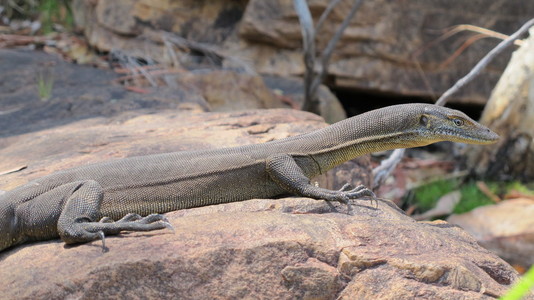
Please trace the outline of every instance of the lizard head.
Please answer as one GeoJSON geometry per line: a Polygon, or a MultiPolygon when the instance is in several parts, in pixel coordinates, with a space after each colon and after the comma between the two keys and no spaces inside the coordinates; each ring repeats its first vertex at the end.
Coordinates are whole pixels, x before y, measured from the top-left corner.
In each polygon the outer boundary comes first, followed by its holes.
{"type": "Polygon", "coordinates": [[[425,105],[419,115],[419,133],[437,141],[449,141],[473,144],[490,144],[494,143],[499,139],[499,135],[494,132],[485,126],[478,123],[460,111],[443,107],[432,105],[425,105]]]}

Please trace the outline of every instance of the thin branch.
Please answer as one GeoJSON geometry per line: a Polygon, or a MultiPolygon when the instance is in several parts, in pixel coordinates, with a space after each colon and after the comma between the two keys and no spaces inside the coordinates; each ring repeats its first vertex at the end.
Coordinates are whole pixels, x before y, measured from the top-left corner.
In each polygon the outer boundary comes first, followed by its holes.
{"type": "MultiPolygon", "coordinates": [[[[478,33],[486,36],[487,37],[491,37],[503,40],[507,39],[510,36],[485,28],[468,24],[462,24],[454,27],[451,31],[459,32],[464,31],[470,31],[478,33]]],[[[522,40],[515,40],[514,43],[516,46],[520,46],[524,43],[523,42],[522,40]]]]}
{"type": "MultiPolygon", "coordinates": [[[[441,42],[449,38],[458,33],[465,31],[470,31],[482,34],[487,37],[491,37],[503,40],[507,39],[509,36],[492,30],[481,27],[468,24],[461,24],[459,25],[453,26],[446,29],[442,35],[426,44],[412,54],[413,58],[420,56],[423,52],[441,42]]],[[[517,46],[521,46],[523,42],[522,40],[515,40],[514,43],[517,46]]]]}
{"type": "MultiPolygon", "coordinates": [[[[362,0],[356,0],[351,9],[334,35],[322,52],[320,69],[319,74],[316,74],[315,41],[316,31],[313,26],[313,20],[307,4],[305,0],[293,0],[294,6],[300,22],[303,39],[304,60],[306,71],[304,75],[304,83],[305,89],[304,94],[304,102],[302,106],[302,110],[308,111],[320,114],[320,106],[317,94],[318,89],[320,85],[324,80],[328,71],[328,65],[334,49],[340,38],[361,4],[362,0]]],[[[332,0],[329,4],[321,16],[318,23],[317,30],[320,29],[327,17],[331,12],[335,5],[339,4],[339,0],[332,0]]]]}
{"type": "Polygon", "coordinates": [[[456,60],[456,58],[460,56],[464,51],[465,50],[477,41],[489,37],[483,34],[477,34],[470,37],[462,43],[462,44],[459,48],[455,50],[453,54],[451,55],[444,61],[438,66],[438,70],[440,70],[446,67],[454,61],[456,60]]]}
{"type": "Polygon", "coordinates": [[[329,15],[333,9],[341,0],[332,0],[334,1],[330,1],[324,12],[321,15],[319,19],[315,28],[315,32],[319,32],[322,26],[329,15]]]}
{"type": "Polygon", "coordinates": [[[323,51],[321,57],[321,70],[319,75],[315,79],[312,86],[312,92],[316,92],[320,85],[324,80],[328,72],[329,65],[330,59],[337,43],[341,37],[345,29],[347,28],[362,2],[362,0],[356,0],[353,5],[348,15],[347,15],[338,29],[323,51]]]}
{"type": "Polygon", "coordinates": [[[302,106],[302,110],[307,111],[317,111],[314,107],[314,99],[311,97],[316,97],[312,92],[311,88],[313,80],[315,76],[315,33],[312,16],[305,0],[294,0],[293,3],[300,22],[303,41],[304,61],[306,70],[304,76],[304,85],[305,89],[304,94],[304,102],[302,106]]]}
{"type": "Polygon", "coordinates": [[[165,51],[167,52],[172,63],[173,68],[174,67],[178,67],[180,66],[180,62],[179,61],[178,56],[174,48],[174,45],[164,36],[163,35],[162,39],[165,51]]]}
{"type": "Polygon", "coordinates": [[[506,48],[512,44],[517,39],[531,27],[534,26],[534,19],[532,19],[527,22],[517,31],[506,39],[501,42],[494,48],[482,59],[473,67],[469,73],[459,80],[439,98],[436,104],[442,106],[446,104],[447,99],[457,92],[464,86],[475,78],[492,60],[506,48]]]}
{"type": "Polygon", "coordinates": [[[385,180],[394,169],[401,160],[405,153],[405,149],[396,149],[391,153],[390,157],[382,161],[381,164],[372,171],[373,177],[373,189],[378,188],[385,180]]]}

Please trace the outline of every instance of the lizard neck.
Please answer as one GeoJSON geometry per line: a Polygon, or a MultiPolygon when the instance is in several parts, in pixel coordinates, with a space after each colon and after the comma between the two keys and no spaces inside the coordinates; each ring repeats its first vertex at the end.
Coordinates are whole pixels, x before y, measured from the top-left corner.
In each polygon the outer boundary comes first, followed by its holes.
{"type": "Polygon", "coordinates": [[[406,148],[422,146],[432,143],[430,140],[426,141],[418,138],[419,134],[416,132],[406,131],[402,132],[400,131],[387,134],[375,134],[350,140],[335,146],[316,150],[308,153],[316,162],[320,168],[320,173],[325,172],[345,162],[356,158],[365,154],[376,152],[401,148],[406,148]]]}
{"type": "Polygon", "coordinates": [[[298,155],[311,157],[319,168],[318,172],[323,173],[347,161],[368,153],[400,148],[416,147],[429,144],[441,140],[437,137],[422,132],[419,120],[421,116],[420,112],[409,107],[395,108],[397,109],[381,109],[362,114],[342,121],[317,131],[294,138],[290,143],[288,152],[298,155]]]}

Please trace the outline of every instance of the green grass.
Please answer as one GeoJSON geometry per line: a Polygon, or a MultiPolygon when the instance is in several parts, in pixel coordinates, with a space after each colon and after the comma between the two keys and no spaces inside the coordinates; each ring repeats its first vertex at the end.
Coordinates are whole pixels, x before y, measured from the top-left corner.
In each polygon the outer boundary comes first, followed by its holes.
{"type": "MultiPolygon", "coordinates": [[[[451,180],[439,180],[419,187],[413,190],[413,197],[408,201],[412,204],[416,204],[421,211],[425,211],[435,207],[438,200],[444,195],[455,190],[460,190],[461,195],[461,199],[454,209],[454,213],[459,214],[467,212],[477,207],[495,203],[491,199],[479,190],[474,181],[461,183],[457,180],[453,179],[451,180]]],[[[523,184],[517,181],[512,182],[490,182],[486,183],[490,191],[497,195],[503,195],[514,190],[526,195],[534,195],[533,186],[523,184]]]]}
{"type": "Polygon", "coordinates": [[[38,88],[38,92],[39,96],[42,101],[46,101],[50,99],[52,96],[52,92],[54,84],[54,78],[52,74],[45,75],[44,72],[39,72],[38,75],[37,82],[38,88]]]}
{"type": "Polygon", "coordinates": [[[534,186],[530,185],[527,184],[527,185],[521,183],[517,181],[513,181],[513,182],[506,183],[505,189],[508,191],[515,190],[523,194],[533,196],[534,194],[534,186]]]}
{"type": "MultiPolygon", "coordinates": [[[[413,198],[410,202],[417,205],[421,211],[425,211],[435,207],[438,200],[446,194],[455,190],[459,190],[461,194],[461,199],[454,209],[454,213],[458,214],[467,212],[477,207],[491,204],[494,202],[478,189],[475,182],[469,182],[461,184],[458,180],[439,180],[422,186],[417,188],[413,191],[413,198]]],[[[497,193],[499,185],[491,183],[488,186],[492,192],[497,193]]]]}
{"type": "Polygon", "coordinates": [[[461,197],[460,202],[456,205],[454,209],[454,213],[459,214],[467,212],[472,210],[480,206],[489,205],[494,203],[490,198],[480,191],[474,182],[469,183],[465,184],[460,187],[461,197]]]}

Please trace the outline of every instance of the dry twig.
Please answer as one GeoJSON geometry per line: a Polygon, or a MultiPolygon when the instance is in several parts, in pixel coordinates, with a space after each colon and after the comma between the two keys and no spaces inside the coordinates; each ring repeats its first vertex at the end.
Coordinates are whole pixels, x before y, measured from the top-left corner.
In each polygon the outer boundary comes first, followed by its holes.
{"type": "Polygon", "coordinates": [[[521,28],[511,35],[506,39],[501,42],[494,48],[472,68],[470,72],[459,80],[438,99],[436,105],[444,106],[447,100],[455,93],[468,83],[472,81],[494,58],[510,45],[531,27],[534,26],[534,19],[531,19],[524,24],[521,28]]]}
{"type": "Polygon", "coordinates": [[[42,36],[30,36],[22,35],[4,34],[0,34],[0,48],[8,47],[23,46],[31,44],[45,44],[52,39],[50,37],[42,36]]]}
{"type": "Polygon", "coordinates": [[[313,20],[307,4],[305,0],[294,0],[293,3],[300,22],[303,40],[304,61],[306,70],[304,76],[304,102],[302,106],[302,110],[309,111],[320,115],[319,102],[317,92],[320,85],[324,80],[328,72],[329,64],[334,48],[357,11],[363,0],[356,0],[353,5],[350,11],[325,48],[322,53],[319,67],[317,66],[316,59],[315,36],[332,10],[340,1],[336,0],[331,1],[321,16],[315,29],[313,25],[313,20]],[[315,73],[318,68],[319,73],[315,73]]]}

